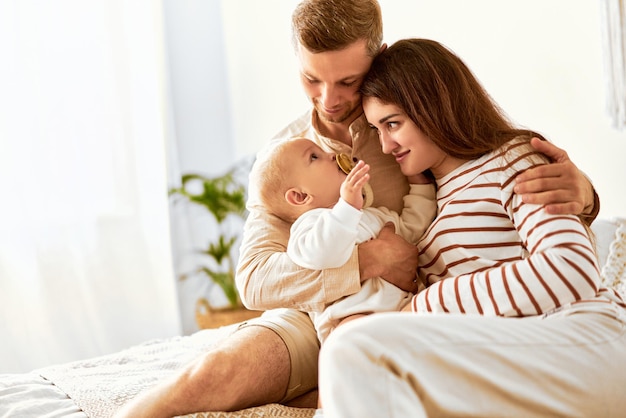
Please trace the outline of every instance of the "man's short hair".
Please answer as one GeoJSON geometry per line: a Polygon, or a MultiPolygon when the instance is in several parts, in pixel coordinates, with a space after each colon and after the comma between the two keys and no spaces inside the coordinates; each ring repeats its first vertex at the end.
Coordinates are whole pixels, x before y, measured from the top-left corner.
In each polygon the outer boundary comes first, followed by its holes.
{"type": "Polygon", "coordinates": [[[296,8],[292,15],[292,41],[296,50],[300,44],[312,53],[342,50],[357,41],[363,39],[367,41],[368,54],[372,57],[377,55],[382,44],[382,16],[380,7],[377,0],[303,0],[296,8]]]}

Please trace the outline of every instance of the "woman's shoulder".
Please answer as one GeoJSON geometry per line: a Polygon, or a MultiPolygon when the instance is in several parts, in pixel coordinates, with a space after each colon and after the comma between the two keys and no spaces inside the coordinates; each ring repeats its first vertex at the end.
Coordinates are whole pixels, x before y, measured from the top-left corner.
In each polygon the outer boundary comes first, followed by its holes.
{"type": "Polygon", "coordinates": [[[500,148],[493,152],[494,157],[501,160],[505,166],[531,166],[550,163],[549,159],[545,155],[538,151],[531,145],[530,141],[532,137],[531,135],[519,135],[501,146],[500,148]]]}
{"type": "Polygon", "coordinates": [[[521,135],[510,140],[486,156],[482,164],[482,173],[485,177],[486,181],[490,181],[494,183],[500,183],[502,187],[514,184],[514,178],[526,170],[530,168],[549,163],[547,157],[534,149],[530,143],[531,136],[521,135]]]}

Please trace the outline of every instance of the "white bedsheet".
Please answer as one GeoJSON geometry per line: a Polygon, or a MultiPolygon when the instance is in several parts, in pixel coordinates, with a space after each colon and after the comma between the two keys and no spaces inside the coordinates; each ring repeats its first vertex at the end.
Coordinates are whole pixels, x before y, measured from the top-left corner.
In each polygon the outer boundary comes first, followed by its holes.
{"type": "Polygon", "coordinates": [[[0,374],[0,418],[87,418],[87,416],[66,394],[53,384],[36,373],[32,372],[24,374],[0,374]]]}

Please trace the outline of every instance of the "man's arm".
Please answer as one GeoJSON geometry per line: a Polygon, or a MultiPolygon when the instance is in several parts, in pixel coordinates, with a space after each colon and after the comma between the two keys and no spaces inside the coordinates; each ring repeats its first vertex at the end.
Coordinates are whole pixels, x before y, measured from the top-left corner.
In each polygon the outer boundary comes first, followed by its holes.
{"type": "Polygon", "coordinates": [[[599,198],[588,178],[582,173],[570,159],[565,150],[559,148],[549,141],[544,141],[538,138],[533,138],[530,143],[534,148],[549,157],[553,162],[552,164],[544,165],[527,170],[516,178],[515,192],[521,195],[524,202],[545,205],[545,210],[551,214],[580,214],[589,225],[599,213],[600,205],[599,198]]]}
{"type": "Polygon", "coordinates": [[[289,224],[258,208],[251,208],[244,227],[236,275],[236,282],[243,303],[247,308],[262,310],[278,308],[292,308],[305,311],[319,311],[327,304],[341,297],[358,292],[360,283],[357,255],[354,251],[346,264],[339,268],[320,270],[313,270],[300,267],[290,259],[286,251],[289,237],[289,224]]]}
{"type": "Polygon", "coordinates": [[[377,239],[371,240],[356,247],[347,263],[339,268],[320,270],[311,270],[300,267],[293,262],[286,253],[286,249],[289,233],[289,225],[259,210],[251,210],[246,222],[237,271],[236,279],[243,303],[251,309],[291,308],[308,311],[317,311],[338,298],[359,292],[361,281],[374,277],[380,276],[404,290],[414,291],[417,287],[413,280],[416,276],[417,260],[417,249],[395,233],[393,225],[383,228],[377,239]]]}

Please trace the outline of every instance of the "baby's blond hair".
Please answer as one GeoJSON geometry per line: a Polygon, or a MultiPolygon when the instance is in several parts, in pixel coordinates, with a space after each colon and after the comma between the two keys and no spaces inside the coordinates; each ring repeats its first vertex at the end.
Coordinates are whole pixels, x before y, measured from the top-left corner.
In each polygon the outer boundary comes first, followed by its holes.
{"type": "Polygon", "coordinates": [[[292,140],[280,142],[268,151],[263,159],[257,162],[251,176],[252,181],[256,182],[261,202],[269,212],[290,223],[294,222],[299,215],[294,207],[293,207],[285,200],[285,194],[289,188],[293,186],[290,174],[293,167],[289,149],[288,148],[292,140]]]}

